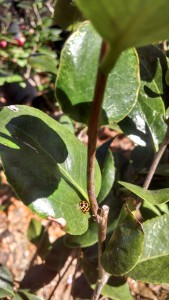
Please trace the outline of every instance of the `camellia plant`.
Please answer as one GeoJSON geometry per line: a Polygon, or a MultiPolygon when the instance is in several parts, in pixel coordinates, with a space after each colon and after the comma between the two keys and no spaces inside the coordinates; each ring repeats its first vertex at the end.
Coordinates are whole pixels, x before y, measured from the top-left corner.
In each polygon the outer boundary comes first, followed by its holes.
{"type": "MultiPolygon", "coordinates": [[[[86,20],[78,25],[65,44],[62,53],[56,83],[56,97],[63,111],[73,120],[88,125],[88,148],[84,145],[69,131],[65,127],[42,112],[33,108],[20,105],[5,107],[0,112],[0,127],[1,159],[8,180],[19,198],[37,214],[45,218],[55,220],[67,233],[59,244],[60,254],[65,248],[81,248],[82,256],[80,263],[87,279],[94,291],[92,300],[99,299],[101,294],[114,299],[131,299],[126,277],[145,282],[158,283],[169,283],[169,238],[167,233],[169,225],[169,211],[167,203],[169,199],[169,189],[166,182],[159,188],[148,189],[155,172],[160,172],[160,159],[166,151],[169,142],[168,115],[168,74],[167,39],[169,35],[169,22],[168,18],[169,4],[168,0],[77,0],[67,2],[71,7],[75,7],[77,15],[86,20]],[[113,128],[117,128],[137,144],[131,159],[137,173],[149,166],[143,185],[131,176],[129,180],[124,181],[124,176],[119,175],[120,165],[109,150],[110,141],[96,149],[98,127],[103,125],[113,128]],[[142,222],[136,218],[139,210],[142,215],[142,222]],[[123,194],[124,201],[119,197],[123,194]]],[[[166,175],[166,167],[162,166],[161,173],[166,175]]],[[[64,8],[60,7],[60,17],[63,22],[62,13],[64,8]]],[[[56,1],[57,10],[60,1],[56,1]]],[[[66,19],[66,27],[70,23],[66,19]]]]}

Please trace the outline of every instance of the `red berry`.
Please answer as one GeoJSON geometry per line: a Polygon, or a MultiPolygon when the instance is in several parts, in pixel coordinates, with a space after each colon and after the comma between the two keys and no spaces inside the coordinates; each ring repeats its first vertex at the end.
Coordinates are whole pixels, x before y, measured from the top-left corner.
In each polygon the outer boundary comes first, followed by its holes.
{"type": "Polygon", "coordinates": [[[7,44],[8,43],[4,40],[2,40],[1,42],[0,40],[0,45],[2,48],[6,48],[7,44]]]}

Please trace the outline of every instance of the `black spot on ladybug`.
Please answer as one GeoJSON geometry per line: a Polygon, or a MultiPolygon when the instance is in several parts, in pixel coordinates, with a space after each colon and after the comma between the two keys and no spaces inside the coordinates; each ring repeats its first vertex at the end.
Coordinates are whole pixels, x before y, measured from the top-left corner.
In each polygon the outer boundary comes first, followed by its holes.
{"type": "Polygon", "coordinates": [[[83,213],[85,213],[89,212],[90,208],[90,206],[88,202],[84,200],[81,200],[79,204],[80,208],[83,213]]]}

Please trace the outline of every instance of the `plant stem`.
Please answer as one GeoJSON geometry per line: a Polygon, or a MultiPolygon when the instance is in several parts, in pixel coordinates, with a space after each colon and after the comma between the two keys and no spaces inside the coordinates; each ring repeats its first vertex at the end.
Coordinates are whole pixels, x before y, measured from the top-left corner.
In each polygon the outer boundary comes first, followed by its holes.
{"type": "MultiPolygon", "coordinates": [[[[100,64],[98,68],[96,81],[93,100],[89,121],[88,128],[88,146],[87,169],[87,184],[88,194],[90,205],[91,211],[94,218],[98,224],[98,278],[95,289],[93,295],[92,300],[98,300],[101,294],[102,289],[108,280],[109,276],[102,267],[101,262],[101,256],[104,250],[105,244],[107,226],[107,222],[109,210],[108,206],[104,206],[100,209],[97,202],[95,192],[95,156],[96,152],[97,136],[103,99],[107,81],[108,77],[108,73],[105,74],[100,64]]],[[[109,50],[109,44],[103,41],[102,43],[99,62],[102,63],[107,54],[109,50]]],[[[114,57],[113,66],[117,60],[117,56],[114,57]]]]}
{"type": "Polygon", "coordinates": [[[146,178],[143,185],[144,189],[148,189],[149,186],[153,177],[160,160],[166,148],[169,143],[169,125],[167,128],[167,131],[163,141],[159,148],[159,150],[156,154],[153,161],[146,178]]]}
{"type": "Polygon", "coordinates": [[[107,205],[105,205],[101,207],[100,218],[98,225],[98,278],[94,292],[92,298],[92,300],[98,300],[100,296],[102,289],[107,282],[109,278],[110,275],[106,273],[101,264],[101,256],[105,249],[105,245],[107,226],[107,222],[108,218],[109,208],[107,205]]]}
{"type": "MultiPolygon", "coordinates": [[[[108,76],[104,74],[103,73],[99,67],[98,70],[95,88],[94,94],[89,122],[88,127],[88,148],[87,169],[87,184],[89,200],[91,209],[93,215],[97,220],[98,214],[98,206],[95,193],[94,172],[95,159],[96,147],[97,139],[97,135],[99,124],[100,115],[102,107],[103,98],[105,90],[107,80],[108,76]]],[[[107,49],[107,44],[103,41],[102,44],[100,56],[100,61],[101,61],[105,54],[107,49]]]]}

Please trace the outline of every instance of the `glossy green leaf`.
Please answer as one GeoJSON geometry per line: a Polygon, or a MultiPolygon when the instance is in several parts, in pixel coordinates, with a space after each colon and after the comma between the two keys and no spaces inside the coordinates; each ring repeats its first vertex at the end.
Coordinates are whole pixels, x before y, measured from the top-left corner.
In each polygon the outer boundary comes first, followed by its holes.
{"type": "MultiPolygon", "coordinates": [[[[118,124],[124,133],[128,135],[136,144],[140,144],[142,146],[146,146],[145,152],[147,151],[147,147],[152,149],[152,142],[155,149],[157,152],[159,144],[162,142],[167,128],[165,121],[165,111],[164,102],[167,106],[168,93],[168,89],[165,80],[165,76],[168,66],[168,60],[165,54],[157,47],[152,45],[137,50],[138,52],[140,63],[140,69],[141,87],[139,92],[138,101],[128,116],[118,124]]],[[[145,160],[147,155],[142,153],[142,160],[138,160],[138,164],[142,164],[145,160]]]]}
{"type": "Polygon", "coordinates": [[[144,247],[142,256],[136,266],[128,275],[134,279],[141,281],[150,282],[157,284],[158,283],[169,283],[169,274],[168,270],[169,266],[169,237],[168,233],[169,229],[169,215],[162,215],[164,216],[157,217],[143,223],[143,227],[145,235],[144,247]]]}
{"type": "Polygon", "coordinates": [[[14,289],[13,283],[13,279],[11,274],[7,268],[3,266],[0,266],[0,299],[4,298],[5,297],[14,295],[14,292],[13,287],[14,289]]]}
{"type": "MultiPolygon", "coordinates": [[[[87,230],[89,213],[84,214],[81,210],[79,205],[80,201],[86,199],[88,202],[86,176],[86,161],[87,157],[86,148],[77,138],[56,121],[37,109],[25,106],[11,106],[3,108],[0,113],[0,129],[1,157],[8,181],[12,186],[19,198],[35,212],[42,217],[53,217],[68,232],[72,234],[82,234],[87,230]]],[[[100,171],[96,163],[95,182],[96,180],[96,193],[98,194],[100,187],[100,171]]]]}
{"type": "Polygon", "coordinates": [[[57,61],[53,56],[44,54],[42,53],[37,53],[29,57],[28,62],[32,67],[36,69],[36,72],[44,72],[51,73],[56,75],[57,73],[57,61]]]}
{"type": "Polygon", "coordinates": [[[112,153],[109,148],[109,144],[110,144],[112,140],[108,143],[109,142],[105,143],[97,149],[96,155],[101,171],[102,177],[102,181],[101,188],[99,194],[97,198],[98,203],[101,203],[106,197],[110,191],[113,185],[115,178],[115,170],[114,159],[112,153]]]}
{"type": "Polygon", "coordinates": [[[137,103],[132,111],[132,112],[121,121],[118,124],[119,127],[121,132],[125,134],[124,135],[128,136],[130,140],[131,140],[137,145],[142,146],[142,148],[145,147],[146,143],[145,140],[146,136],[145,133],[146,131],[144,130],[146,126],[145,120],[140,118],[143,117],[138,115],[138,113],[136,117],[135,112],[135,110],[133,115],[133,111],[137,105],[137,107],[138,107],[137,103]],[[137,120],[138,120],[138,122],[134,122],[137,120]],[[140,127],[140,123],[142,123],[141,125],[140,127]]]}
{"type": "Polygon", "coordinates": [[[55,24],[63,29],[65,29],[72,24],[82,19],[82,15],[81,13],[76,6],[73,0],[56,0],[54,16],[54,22],[55,24]]]}
{"type": "Polygon", "coordinates": [[[139,92],[138,103],[139,106],[137,110],[138,119],[142,112],[151,133],[152,139],[154,143],[155,149],[158,150],[158,146],[162,141],[164,137],[167,127],[164,121],[165,113],[164,99],[168,98],[167,97],[167,87],[164,79],[166,72],[168,68],[168,61],[165,55],[161,50],[154,46],[148,46],[137,50],[138,52],[140,63],[140,67],[141,87],[139,92]]]}
{"type": "Polygon", "coordinates": [[[89,222],[89,227],[87,231],[84,234],[80,235],[66,235],[65,238],[65,243],[68,247],[73,248],[77,248],[82,247],[80,248],[88,247],[96,243],[97,243],[98,239],[98,233],[97,226],[97,222],[92,219],[90,219],[89,222]]]}
{"type": "MultiPolygon", "coordinates": [[[[98,60],[100,49],[101,39],[89,22],[84,22],[75,33],[73,33],[67,41],[62,52],[60,66],[56,86],[56,94],[63,111],[73,119],[79,122],[87,123],[93,97],[98,65],[98,60]]],[[[137,55],[133,48],[124,52],[120,57],[115,67],[109,76],[105,93],[101,118],[101,123],[105,124],[113,122],[117,122],[124,118],[131,110],[135,104],[137,99],[139,86],[140,82],[139,77],[139,71],[137,55]]]]}
{"type": "Polygon", "coordinates": [[[165,203],[169,201],[169,188],[162,189],[156,190],[147,190],[138,186],[125,182],[119,181],[119,183],[141,198],[142,199],[154,205],[159,204],[165,203]]]}
{"type": "Polygon", "coordinates": [[[122,275],[126,274],[130,270],[134,268],[140,257],[142,253],[143,244],[144,236],[141,224],[138,222],[127,206],[124,206],[122,209],[117,226],[102,256],[101,257],[101,262],[105,271],[116,276],[122,275]]]}
{"type": "Polygon", "coordinates": [[[168,16],[169,4],[168,0],[128,0],[129,1],[121,0],[76,0],[77,5],[88,19],[91,20],[93,24],[104,40],[108,41],[111,46],[110,49],[110,53],[104,63],[104,70],[110,70],[114,62],[113,55],[116,56],[123,50],[130,47],[139,47],[169,38],[169,27],[168,16]]]}

